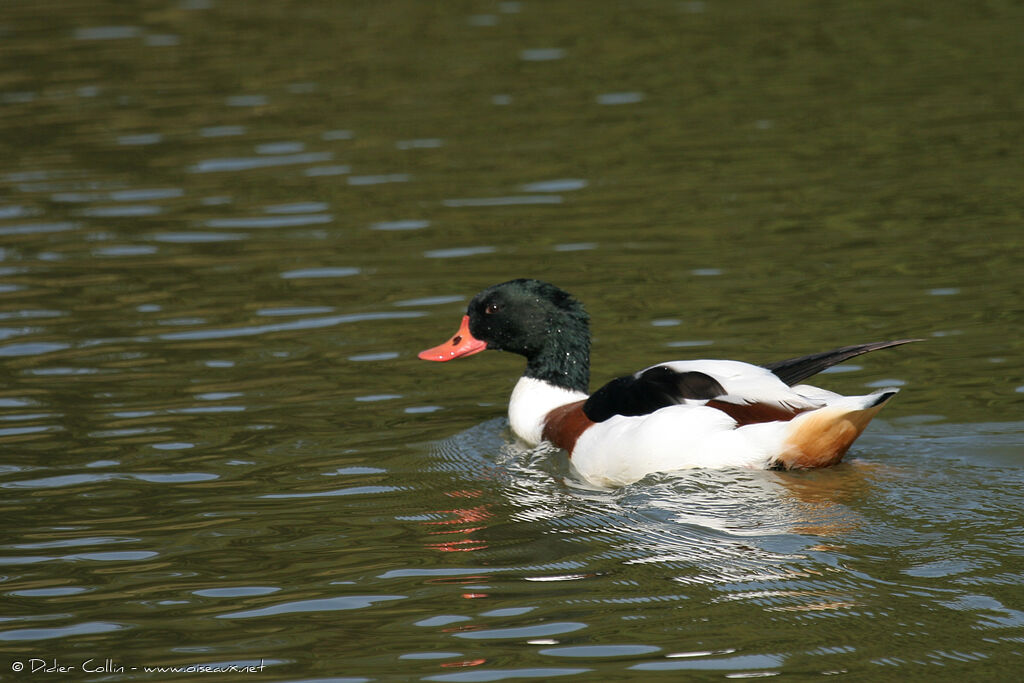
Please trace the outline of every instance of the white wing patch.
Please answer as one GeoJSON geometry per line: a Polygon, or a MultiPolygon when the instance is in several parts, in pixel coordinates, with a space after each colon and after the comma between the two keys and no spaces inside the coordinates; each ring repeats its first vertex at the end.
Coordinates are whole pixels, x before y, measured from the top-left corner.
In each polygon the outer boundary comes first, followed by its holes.
{"type": "MultiPolygon", "coordinates": [[[[808,385],[789,387],[768,369],[739,361],[725,360],[694,360],[690,361],[673,361],[657,364],[679,372],[700,372],[712,377],[722,386],[726,393],[716,400],[740,404],[763,403],[790,410],[801,410],[821,407],[828,400],[824,394],[835,395],[808,385]]],[[[706,401],[691,401],[687,403],[702,404],[706,401]]]]}

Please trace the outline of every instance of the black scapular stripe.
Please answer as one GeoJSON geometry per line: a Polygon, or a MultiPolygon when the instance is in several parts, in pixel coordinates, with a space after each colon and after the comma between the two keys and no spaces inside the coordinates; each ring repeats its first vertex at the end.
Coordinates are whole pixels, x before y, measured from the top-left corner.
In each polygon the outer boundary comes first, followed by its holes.
{"type": "Polygon", "coordinates": [[[602,422],[615,415],[631,416],[646,415],[660,408],[681,403],[686,399],[709,400],[725,394],[724,388],[712,377],[699,371],[677,372],[666,366],[655,366],[638,375],[632,375],[616,378],[599,389],[584,403],[583,412],[593,422],[602,422]]]}

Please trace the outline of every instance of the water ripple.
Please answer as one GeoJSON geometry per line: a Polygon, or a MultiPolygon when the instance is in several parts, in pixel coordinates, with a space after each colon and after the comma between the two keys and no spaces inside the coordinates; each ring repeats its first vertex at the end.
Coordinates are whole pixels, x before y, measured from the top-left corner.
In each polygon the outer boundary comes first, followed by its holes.
{"type": "Polygon", "coordinates": [[[276,332],[324,328],[338,325],[375,320],[402,319],[421,317],[426,313],[418,312],[380,312],[376,313],[349,314],[317,318],[309,318],[279,323],[232,328],[192,330],[184,332],[166,333],[157,336],[161,339],[171,341],[181,341],[219,339],[259,335],[276,332]]]}
{"type": "Polygon", "coordinates": [[[72,222],[57,222],[55,223],[43,223],[23,224],[0,226],[0,235],[6,236],[13,235],[26,235],[61,232],[75,230],[79,228],[80,224],[72,222]]]}
{"type": "Polygon", "coordinates": [[[771,669],[775,669],[782,666],[786,660],[781,656],[770,654],[758,654],[756,655],[740,655],[733,657],[711,659],[699,658],[673,659],[639,663],[628,668],[632,670],[641,671],[675,671],[698,670],[724,670],[745,672],[749,678],[751,670],[760,670],[766,673],[771,669]]]}
{"type": "Polygon", "coordinates": [[[23,629],[0,632],[0,641],[29,641],[46,640],[76,636],[105,633],[124,629],[129,627],[114,622],[90,621],[62,627],[23,629]]]}
{"type": "Polygon", "coordinates": [[[600,658],[623,657],[651,654],[662,649],[656,646],[634,645],[624,645],[602,645],[580,646],[568,646],[544,649],[539,651],[542,655],[577,658],[600,658]]]}
{"type": "Polygon", "coordinates": [[[193,243],[197,244],[208,243],[225,242],[248,239],[248,235],[241,233],[218,233],[194,231],[186,232],[166,232],[153,235],[151,239],[160,242],[188,244],[193,243]]]}
{"type": "Polygon", "coordinates": [[[348,610],[368,608],[379,602],[406,599],[404,595],[360,595],[329,598],[322,598],[281,603],[262,608],[217,615],[221,619],[238,619],[255,618],[282,614],[348,610]]]}
{"type": "Polygon", "coordinates": [[[568,676],[591,672],[593,669],[583,668],[563,668],[526,667],[511,669],[483,669],[447,674],[442,674],[424,677],[424,680],[446,683],[483,683],[497,681],[530,678],[537,678],[544,679],[562,676],[568,676]]]}
{"type": "Polygon", "coordinates": [[[473,640],[511,639],[525,639],[564,634],[587,628],[587,624],[579,622],[547,622],[528,626],[473,630],[454,633],[454,637],[473,640]]]}
{"type": "Polygon", "coordinates": [[[69,349],[71,344],[55,342],[27,342],[25,343],[11,344],[0,347],[0,357],[34,356],[69,349]]]}
{"type": "Polygon", "coordinates": [[[354,186],[364,186],[395,183],[402,183],[410,181],[412,177],[408,174],[399,173],[395,174],[364,175],[356,176],[348,176],[347,183],[354,186]]]}
{"type": "Polygon", "coordinates": [[[99,483],[120,479],[131,479],[151,483],[171,484],[180,483],[189,483],[214,480],[219,478],[218,474],[198,472],[153,473],[83,473],[60,475],[29,480],[11,481],[0,484],[0,488],[11,489],[48,489],[99,483]]]}
{"type": "Polygon", "coordinates": [[[553,61],[563,59],[566,55],[566,50],[559,48],[532,48],[520,51],[520,59],[524,61],[533,62],[553,61]]]}
{"type": "Polygon", "coordinates": [[[187,169],[191,173],[233,172],[292,165],[310,164],[324,162],[333,159],[333,154],[328,152],[310,152],[304,153],[276,156],[217,158],[200,161],[187,169]]]}
{"type": "Polygon", "coordinates": [[[538,192],[562,192],[573,191],[585,188],[589,184],[585,179],[566,178],[535,182],[526,184],[521,187],[521,191],[529,193],[538,192]]]}
{"type": "Polygon", "coordinates": [[[265,494],[259,497],[266,499],[290,499],[366,495],[395,492],[403,490],[403,487],[395,486],[358,486],[324,491],[293,493],[265,494]]]}
{"type": "Polygon", "coordinates": [[[205,227],[216,229],[262,229],[295,227],[331,223],[335,218],[330,214],[310,214],[308,215],[283,215],[210,219],[204,222],[205,227]]]}
{"type": "Polygon", "coordinates": [[[525,205],[546,205],[563,203],[563,198],[559,195],[541,194],[543,195],[518,195],[498,197],[470,198],[446,199],[442,201],[443,206],[456,208],[461,207],[491,207],[525,205]]]}
{"type": "Polygon", "coordinates": [[[431,221],[423,220],[408,219],[406,220],[400,220],[380,222],[372,224],[369,229],[384,231],[394,231],[417,230],[429,227],[431,221]]]}
{"type": "Polygon", "coordinates": [[[310,268],[288,271],[281,274],[282,279],[319,278],[324,278],[347,277],[361,273],[361,268],[347,267],[323,267],[321,268],[310,268]]]}
{"type": "Polygon", "coordinates": [[[424,252],[424,256],[428,258],[460,258],[493,253],[496,251],[496,247],[486,246],[475,246],[471,247],[452,248],[431,250],[424,252]]]}

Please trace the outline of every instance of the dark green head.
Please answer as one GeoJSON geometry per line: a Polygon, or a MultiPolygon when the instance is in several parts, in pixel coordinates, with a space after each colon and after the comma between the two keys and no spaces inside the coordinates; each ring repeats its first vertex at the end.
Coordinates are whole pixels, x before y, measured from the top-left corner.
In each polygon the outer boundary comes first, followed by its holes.
{"type": "Polygon", "coordinates": [[[508,351],[526,357],[528,362],[525,374],[561,386],[586,392],[589,384],[589,353],[590,347],[589,318],[581,304],[565,291],[548,283],[532,279],[517,279],[487,288],[475,296],[468,306],[469,329],[473,336],[487,343],[487,348],[508,351]]]}
{"type": "Polygon", "coordinates": [[[420,354],[421,358],[432,360],[447,360],[487,349],[509,351],[523,356],[528,360],[525,375],[547,381],[561,387],[586,392],[589,384],[589,360],[590,338],[588,326],[589,319],[582,305],[566,292],[548,283],[531,279],[517,279],[486,288],[469,302],[462,329],[450,341],[420,354]]]}

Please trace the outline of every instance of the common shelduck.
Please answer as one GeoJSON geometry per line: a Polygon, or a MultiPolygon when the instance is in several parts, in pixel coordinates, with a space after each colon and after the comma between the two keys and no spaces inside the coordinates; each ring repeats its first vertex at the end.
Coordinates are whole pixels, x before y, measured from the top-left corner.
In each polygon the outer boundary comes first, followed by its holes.
{"type": "Polygon", "coordinates": [[[446,361],[491,349],[513,352],[528,359],[525,371],[511,394],[508,413],[511,431],[530,447],[546,441],[568,452],[574,469],[586,480],[598,486],[626,485],[652,473],[694,468],[734,467],[784,469],[823,467],[837,464],[868,423],[898,390],[891,388],[860,396],[844,396],[799,382],[835,364],[867,352],[915,341],[906,339],[849,346],[760,366],[732,360],[686,360],[665,362],[613,380],[589,396],[589,318],[582,305],[568,293],[548,283],[530,279],[517,279],[487,288],[472,299],[457,333],[449,340],[418,355],[423,360],[446,361]]]}

